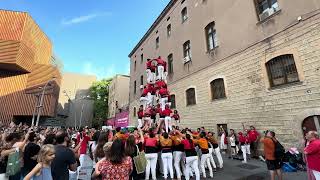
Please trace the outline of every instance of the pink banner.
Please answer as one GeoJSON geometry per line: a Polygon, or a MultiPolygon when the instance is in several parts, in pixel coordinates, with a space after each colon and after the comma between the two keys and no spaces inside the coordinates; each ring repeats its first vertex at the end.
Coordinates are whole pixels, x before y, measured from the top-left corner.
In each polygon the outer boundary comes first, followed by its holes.
{"type": "Polygon", "coordinates": [[[129,111],[124,111],[124,112],[116,114],[116,116],[107,120],[106,120],[105,124],[109,126],[118,127],[127,127],[129,123],[129,111]]]}
{"type": "Polygon", "coordinates": [[[116,114],[115,120],[115,124],[114,122],[115,127],[127,127],[129,123],[129,111],[124,111],[124,112],[116,114]]]}

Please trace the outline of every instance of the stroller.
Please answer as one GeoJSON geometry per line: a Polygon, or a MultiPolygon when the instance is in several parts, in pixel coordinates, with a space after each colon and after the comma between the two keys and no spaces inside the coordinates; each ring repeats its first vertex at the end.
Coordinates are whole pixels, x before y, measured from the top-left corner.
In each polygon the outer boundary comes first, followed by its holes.
{"type": "Polygon", "coordinates": [[[284,159],[283,157],[284,167],[290,167],[288,168],[294,170],[306,171],[306,165],[303,159],[302,153],[297,150],[297,148],[290,148],[285,154],[284,159]],[[295,169],[292,169],[293,168],[295,169]]]}

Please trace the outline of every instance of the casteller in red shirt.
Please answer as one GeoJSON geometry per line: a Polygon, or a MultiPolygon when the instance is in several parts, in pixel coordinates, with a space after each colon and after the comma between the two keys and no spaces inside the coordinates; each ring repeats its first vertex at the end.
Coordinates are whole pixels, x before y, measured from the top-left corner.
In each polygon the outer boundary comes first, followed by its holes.
{"type": "Polygon", "coordinates": [[[146,65],[146,69],[150,69],[152,71],[150,72],[155,72],[156,68],[152,63],[154,61],[150,59],[147,59],[146,65]]]}
{"type": "Polygon", "coordinates": [[[239,141],[241,145],[247,144],[250,143],[249,138],[248,136],[244,136],[242,132],[240,132],[238,133],[239,137],[239,141]]]}
{"type": "Polygon", "coordinates": [[[77,142],[78,142],[82,143],[80,145],[80,155],[82,154],[86,154],[87,150],[87,145],[90,140],[90,139],[86,134],[85,132],[81,132],[82,134],[82,139],[79,133],[77,136],[77,142]]]}
{"type": "Polygon", "coordinates": [[[255,130],[250,130],[248,133],[249,138],[250,142],[255,142],[257,139],[259,135],[259,133],[255,130]]]}
{"type": "Polygon", "coordinates": [[[160,56],[156,59],[155,60],[157,61],[157,65],[160,66],[165,66],[166,64],[166,63],[160,56]]]}
{"type": "Polygon", "coordinates": [[[161,80],[157,80],[159,81],[156,81],[156,89],[158,90],[162,88],[163,86],[163,88],[167,88],[167,86],[165,82],[166,81],[161,80]]]}
{"type": "Polygon", "coordinates": [[[172,112],[172,111],[167,105],[166,108],[162,111],[163,115],[167,117],[167,116],[171,117],[170,116],[172,112]]]}
{"type": "Polygon", "coordinates": [[[163,98],[168,96],[169,94],[169,90],[168,92],[167,88],[161,88],[158,93],[159,93],[159,95],[163,98]]]}
{"type": "Polygon", "coordinates": [[[150,89],[145,86],[142,92],[141,97],[143,97],[147,96],[147,95],[150,91],[148,90],[150,89]]]}

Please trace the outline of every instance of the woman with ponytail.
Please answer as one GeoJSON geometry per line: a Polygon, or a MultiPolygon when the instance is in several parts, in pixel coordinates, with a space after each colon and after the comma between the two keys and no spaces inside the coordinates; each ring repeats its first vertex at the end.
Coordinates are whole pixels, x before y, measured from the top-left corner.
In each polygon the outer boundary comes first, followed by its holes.
{"type": "Polygon", "coordinates": [[[195,146],[190,134],[186,134],[186,139],[182,140],[181,143],[182,144],[184,145],[184,149],[186,156],[186,166],[185,179],[187,180],[191,179],[190,178],[189,174],[190,176],[191,169],[193,169],[195,173],[196,176],[196,180],[200,180],[200,174],[198,164],[198,158],[197,153],[195,149],[195,146]]]}

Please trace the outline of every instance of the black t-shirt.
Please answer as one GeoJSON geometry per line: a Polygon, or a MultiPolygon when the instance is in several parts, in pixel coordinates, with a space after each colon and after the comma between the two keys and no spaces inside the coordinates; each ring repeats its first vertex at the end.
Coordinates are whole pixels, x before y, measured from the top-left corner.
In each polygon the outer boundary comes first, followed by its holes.
{"type": "Polygon", "coordinates": [[[37,155],[40,150],[40,146],[34,143],[31,142],[27,144],[25,148],[23,157],[24,163],[24,167],[22,168],[22,172],[24,176],[28,174],[37,164],[37,160],[30,159],[34,156],[37,155]]]}
{"type": "Polygon", "coordinates": [[[75,164],[76,162],[76,160],[74,152],[69,148],[65,146],[61,145],[56,145],[55,148],[55,157],[51,165],[51,168],[53,180],[68,180],[69,178],[69,172],[68,170],[70,165],[75,164]]]}

